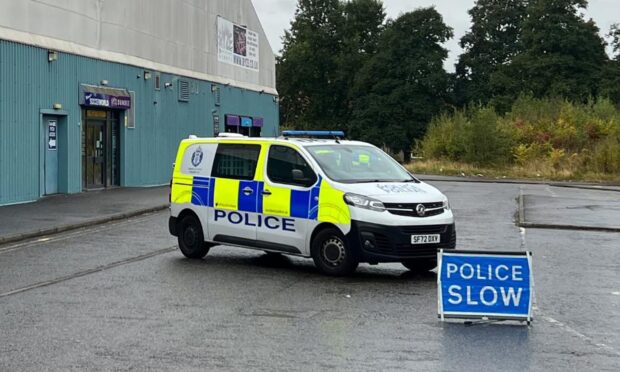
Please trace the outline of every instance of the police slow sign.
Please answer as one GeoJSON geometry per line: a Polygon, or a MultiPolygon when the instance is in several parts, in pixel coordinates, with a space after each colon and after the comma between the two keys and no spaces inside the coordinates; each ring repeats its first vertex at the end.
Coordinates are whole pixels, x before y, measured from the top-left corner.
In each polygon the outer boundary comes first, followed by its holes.
{"type": "Polygon", "coordinates": [[[531,321],[532,286],[531,254],[527,252],[504,252],[454,251],[448,252],[440,250],[438,260],[439,265],[438,280],[438,312],[441,319],[448,318],[478,318],[501,319],[531,321]]]}

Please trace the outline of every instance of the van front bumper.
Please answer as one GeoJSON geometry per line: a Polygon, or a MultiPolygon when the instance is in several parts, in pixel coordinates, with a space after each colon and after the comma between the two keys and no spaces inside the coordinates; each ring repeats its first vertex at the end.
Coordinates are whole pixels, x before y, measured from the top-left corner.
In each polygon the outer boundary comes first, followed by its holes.
{"type": "Polygon", "coordinates": [[[411,259],[436,258],[438,248],[454,249],[456,245],[456,235],[455,224],[407,226],[390,226],[352,220],[351,230],[347,236],[349,246],[353,248],[357,255],[360,262],[400,262],[411,259]],[[417,245],[411,244],[411,236],[418,234],[440,234],[440,242],[433,244],[421,244],[417,245]]]}

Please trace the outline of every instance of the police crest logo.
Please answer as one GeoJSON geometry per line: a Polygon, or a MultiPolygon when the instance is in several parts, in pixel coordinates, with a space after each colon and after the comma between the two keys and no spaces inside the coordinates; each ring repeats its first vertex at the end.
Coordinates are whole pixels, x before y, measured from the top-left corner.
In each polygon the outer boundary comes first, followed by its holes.
{"type": "Polygon", "coordinates": [[[198,149],[194,151],[194,152],[192,155],[191,162],[194,167],[196,167],[201,164],[204,155],[201,148],[199,146],[198,149]]]}

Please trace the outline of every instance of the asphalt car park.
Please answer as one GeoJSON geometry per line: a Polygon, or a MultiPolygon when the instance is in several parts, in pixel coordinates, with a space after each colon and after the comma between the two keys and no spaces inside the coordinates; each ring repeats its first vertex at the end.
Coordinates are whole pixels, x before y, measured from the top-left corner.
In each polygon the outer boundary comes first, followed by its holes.
{"type": "Polygon", "coordinates": [[[413,273],[396,263],[373,265],[362,264],[352,276],[337,278],[321,275],[310,260],[220,246],[213,248],[203,260],[188,260],[181,255],[167,229],[167,212],[159,212],[34,240],[0,246],[0,370],[114,370],[145,369],[168,370],[532,370],[618,370],[620,363],[620,234],[612,230],[620,225],[619,192],[510,183],[430,182],[449,197],[455,215],[458,234],[457,249],[492,250],[528,250],[533,252],[535,291],[534,322],[529,326],[512,322],[440,322],[437,317],[436,275],[413,273]]]}

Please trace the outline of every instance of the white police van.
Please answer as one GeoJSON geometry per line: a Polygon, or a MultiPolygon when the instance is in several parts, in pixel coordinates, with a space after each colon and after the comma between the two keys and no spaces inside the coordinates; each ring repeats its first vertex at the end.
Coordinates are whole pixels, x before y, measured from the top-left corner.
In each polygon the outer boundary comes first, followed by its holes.
{"type": "Polygon", "coordinates": [[[337,131],[285,131],[280,138],[251,138],[228,134],[215,138],[197,138],[193,136],[180,142],[171,183],[169,230],[177,238],[181,252],[189,258],[203,258],[214,245],[222,244],[312,258],[322,272],[332,275],[343,275],[353,272],[360,263],[399,262],[411,270],[428,270],[436,266],[437,248],[455,248],[456,238],[454,218],[447,198],[435,188],[419,180],[383,151],[368,143],[343,140],[344,133],[337,131]]]}

